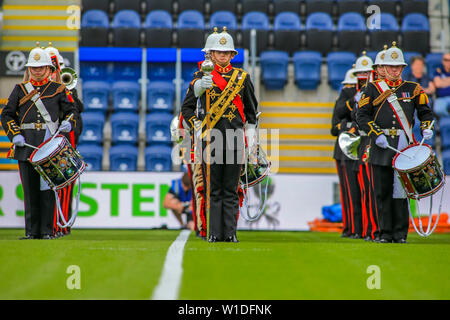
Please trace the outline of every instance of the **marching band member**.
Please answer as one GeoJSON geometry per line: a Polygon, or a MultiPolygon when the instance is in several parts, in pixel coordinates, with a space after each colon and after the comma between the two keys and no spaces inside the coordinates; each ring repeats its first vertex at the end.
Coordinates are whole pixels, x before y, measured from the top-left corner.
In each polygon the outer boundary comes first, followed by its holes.
{"type": "Polygon", "coordinates": [[[75,118],[78,114],[77,109],[71,101],[70,95],[65,86],[59,83],[49,80],[53,67],[50,57],[42,48],[36,47],[30,52],[26,66],[26,70],[23,82],[15,86],[2,113],[1,121],[8,137],[13,143],[14,147],[9,154],[19,162],[19,169],[24,195],[25,219],[25,236],[21,239],[53,239],[53,233],[52,222],[55,209],[55,198],[54,193],[44,182],[28,160],[34,149],[26,145],[38,146],[57,131],[59,126],[60,132],[69,132],[76,127],[76,121],[68,118],[73,114],[75,118]]]}
{"type": "Polygon", "coordinates": [[[386,78],[369,83],[360,99],[356,116],[359,127],[368,134],[371,143],[368,161],[372,165],[374,192],[379,217],[380,237],[379,243],[406,243],[409,224],[409,215],[406,195],[392,167],[392,161],[396,153],[387,147],[390,147],[400,150],[415,142],[412,130],[415,120],[414,113],[417,109],[417,114],[420,121],[423,137],[427,140],[432,138],[433,130],[428,128],[433,119],[433,114],[428,104],[428,98],[419,84],[402,80],[401,75],[403,68],[407,65],[404,60],[402,52],[393,41],[392,47],[386,50],[383,61],[383,66],[386,78]]]}
{"type": "Polygon", "coordinates": [[[226,241],[231,242],[238,242],[236,235],[239,202],[238,187],[242,164],[244,160],[244,137],[242,133],[245,125],[248,149],[254,148],[254,136],[256,124],[256,116],[257,102],[254,92],[254,88],[249,76],[244,70],[231,66],[230,61],[237,53],[234,47],[234,40],[225,30],[215,38],[215,42],[210,50],[215,66],[210,77],[201,71],[195,74],[189,88],[198,99],[200,104],[199,113],[196,115],[196,102],[193,103],[193,99],[185,99],[182,106],[182,114],[191,129],[203,139],[207,133],[207,129],[213,129],[213,135],[222,142],[220,147],[212,148],[211,153],[202,157],[213,161],[204,161],[204,181],[210,181],[204,185],[210,194],[210,212],[208,222],[209,235],[208,242],[226,241]],[[208,108],[207,100],[209,100],[211,110],[208,115],[213,115],[208,119],[206,112],[208,108]],[[210,170],[210,177],[207,176],[208,166],[210,170]],[[207,128],[206,124],[211,120],[211,125],[207,128]]]}
{"type": "MultiPolygon", "coordinates": [[[[362,209],[361,197],[362,191],[359,176],[359,164],[358,160],[354,160],[346,157],[345,164],[345,181],[348,192],[348,207],[346,219],[346,223],[348,227],[347,234],[350,238],[357,239],[361,239],[363,230],[362,215],[363,207],[362,209]]],[[[363,51],[363,55],[356,60],[353,74],[356,78],[356,87],[354,90],[355,94],[351,95],[345,102],[337,106],[336,114],[340,119],[347,118],[346,127],[342,130],[347,131],[358,136],[359,133],[354,115],[354,111],[356,102],[362,94],[363,88],[367,81],[371,72],[373,62],[363,51]]]]}
{"type": "MultiPolygon", "coordinates": [[[[346,167],[350,160],[342,151],[336,138],[333,157],[335,160],[338,174],[341,197],[343,228],[342,236],[347,238],[350,234],[349,230],[351,230],[350,219],[350,198],[346,175],[346,167]]],[[[347,130],[347,123],[351,121],[351,119],[347,117],[345,112],[339,115],[338,110],[342,110],[347,100],[351,99],[356,93],[356,78],[354,75],[354,68],[347,71],[344,81],[342,82],[343,87],[335,103],[335,106],[333,110],[331,134],[337,137],[343,132],[347,130]]]]}
{"type": "MultiPolygon", "coordinates": [[[[73,118],[77,124],[76,128],[67,133],[62,133],[70,142],[73,148],[75,148],[77,144],[82,131],[82,121],[81,114],[84,110],[84,105],[78,97],[77,89],[74,87],[69,90],[68,97],[74,104],[78,112],[78,116],[73,118]]],[[[47,52],[51,59],[54,69],[50,76],[51,80],[60,83],[62,83],[61,73],[64,68],[64,60],[57,48],[53,47],[51,41],[48,47],[44,49],[47,52]]],[[[58,191],[58,196],[59,194],[61,208],[67,222],[71,218],[72,212],[73,194],[75,183],[74,182],[58,191]]],[[[53,221],[54,235],[58,237],[71,234],[71,227],[60,228],[57,224],[58,219],[57,218],[58,213],[56,209],[53,221]]]]}
{"type": "MultiPolygon", "coordinates": [[[[361,196],[363,224],[362,237],[367,241],[379,241],[379,232],[378,213],[377,211],[372,182],[373,181],[372,174],[372,168],[370,164],[367,160],[368,153],[368,149],[370,146],[370,140],[368,137],[366,132],[359,130],[361,138],[360,141],[360,145],[358,149],[358,156],[360,169],[359,170],[359,177],[362,188],[361,196]]],[[[383,50],[377,53],[375,61],[372,65],[373,70],[371,82],[377,79],[384,79],[384,72],[383,61],[384,55],[387,49],[387,45],[385,45],[383,50]]],[[[357,105],[354,109],[354,117],[356,120],[357,105]]],[[[362,91],[363,93],[367,85],[364,85],[362,91]]]]}

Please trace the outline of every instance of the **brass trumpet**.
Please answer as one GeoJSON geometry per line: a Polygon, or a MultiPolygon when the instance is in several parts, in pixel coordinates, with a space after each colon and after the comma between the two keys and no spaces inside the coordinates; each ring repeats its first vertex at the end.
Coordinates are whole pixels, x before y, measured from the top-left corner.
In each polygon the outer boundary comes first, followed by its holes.
{"type": "Polygon", "coordinates": [[[73,69],[69,67],[65,67],[61,69],[61,80],[63,84],[67,87],[67,89],[71,90],[76,87],[78,81],[78,77],[74,69],[73,69]]]}

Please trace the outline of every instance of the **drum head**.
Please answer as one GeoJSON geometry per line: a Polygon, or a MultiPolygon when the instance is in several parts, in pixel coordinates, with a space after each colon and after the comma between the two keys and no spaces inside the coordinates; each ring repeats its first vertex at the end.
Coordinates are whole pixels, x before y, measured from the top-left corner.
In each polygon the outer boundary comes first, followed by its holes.
{"type": "Polygon", "coordinates": [[[35,152],[30,160],[32,162],[38,162],[49,157],[58,147],[62,142],[64,138],[64,137],[60,136],[56,136],[53,140],[48,142],[43,145],[35,152]]]}
{"type": "Polygon", "coordinates": [[[394,167],[399,170],[405,171],[416,167],[426,162],[426,161],[430,156],[432,151],[429,146],[425,145],[420,146],[416,145],[407,148],[401,151],[407,156],[402,154],[398,154],[394,162],[394,167]]]}

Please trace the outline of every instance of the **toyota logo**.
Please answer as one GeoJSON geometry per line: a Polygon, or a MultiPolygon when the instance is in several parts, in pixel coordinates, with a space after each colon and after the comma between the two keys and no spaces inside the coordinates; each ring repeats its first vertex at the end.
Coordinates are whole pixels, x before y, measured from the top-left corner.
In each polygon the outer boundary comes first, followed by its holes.
{"type": "Polygon", "coordinates": [[[26,57],[24,53],[20,51],[12,51],[7,54],[5,61],[7,68],[12,71],[17,72],[21,71],[24,67],[26,63],[26,57]]]}

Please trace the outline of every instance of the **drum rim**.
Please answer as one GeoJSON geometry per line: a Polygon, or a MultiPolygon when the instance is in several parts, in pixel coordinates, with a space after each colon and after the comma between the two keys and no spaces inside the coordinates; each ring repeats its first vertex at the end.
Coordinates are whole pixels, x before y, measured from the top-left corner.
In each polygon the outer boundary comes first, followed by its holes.
{"type": "MultiPolygon", "coordinates": [[[[397,159],[401,154],[399,153],[397,153],[394,157],[392,161],[392,167],[399,172],[403,172],[407,173],[414,169],[418,168],[419,166],[407,169],[398,169],[395,165],[395,163],[397,159]]],[[[428,147],[430,150],[430,154],[426,161],[421,164],[426,163],[434,156],[436,159],[436,157],[433,150],[432,149],[428,144],[422,144],[422,146],[428,147]]],[[[420,146],[420,144],[416,144],[412,144],[399,151],[403,152],[408,149],[413,147],[420,146]]]]}
{"type": "MultiPolygon", "coordinates": [[[[48,160],[49,158],[53,157],[54,154],[61,149],[61,145],[57,145],[59,146],[49,155],[45,158],[41,159],[37,161],[33,161],[33,158],[35,155],[42,147],[44,145],[52,139],[53,137],[50,137],[50,138],[41,143],[32,153],[30,156],[29,161],[34,164],[39,164],[43,162],[44,160],[48,160]]],[[[57,138],[62,137],[64,142],[67,143],[65,140],[67,140],[63,135],[59,134],[54,138],[57,138]]]]}

